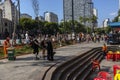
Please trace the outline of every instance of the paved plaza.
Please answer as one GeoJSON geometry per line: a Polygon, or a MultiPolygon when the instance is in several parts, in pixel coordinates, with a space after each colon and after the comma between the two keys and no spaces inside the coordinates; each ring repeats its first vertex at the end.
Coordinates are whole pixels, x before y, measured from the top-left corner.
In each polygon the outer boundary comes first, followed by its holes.
{"type": "MultiPolygon", "coordinates": [[[[42,78],[47,69],[51,66],[57,63],[61,63],[70,59],[83,53],[84,53],[89,50],[95,47],[101,47],[103,44],[103,42],[97,43],[92,43],[94,42],[88,43],[85,42],[85,43],[78,44],[62,47],[55,50],[56,52],[56,53],[54,57],[55,60],[53,61],[43,60],[41,57],[40,60],[34,60],[34,56],[33,54],[25,55],[17,57],[18,58],[14,61],[9,61],[6,59],[0,60],[0,80],[42,80],[42,78]]],[[[108,67],[112,73],[112,67],[110,67],[114,64],[113,61],[111,65],[111,62],[106,62],[106,60],[103,60],[101,64],[102,68],[106,68],[108,67]],[[110,65],[105,65],[104,67],[104,63],[105,64],[107,63],[110,65]]],[[[41,52],[38,54],[41,55],[41,52]]],[[[54,67],[56,67],[55,65],[54,67]]]]}

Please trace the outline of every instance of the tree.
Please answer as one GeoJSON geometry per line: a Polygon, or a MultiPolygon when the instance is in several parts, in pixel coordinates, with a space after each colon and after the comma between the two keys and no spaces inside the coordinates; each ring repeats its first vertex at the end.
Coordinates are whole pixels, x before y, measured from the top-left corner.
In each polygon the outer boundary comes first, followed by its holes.
{"type": "Polygon", "coordinates": [[[43,34],[45,29],[43,29],[44,27],[44,22],[38,21],[28,18],[21,18],[20,21],[20,27],[22,28],[19,28],[23,30],[21,31],[26,31],[26,30],[31,32],[29,33],[33,33],[31,34],[36,35],[40,33],[39,28],[40,25],[41,27],[41,33],[43,34]],[[39,27],[38,25],[39,23],[39,27]]]}
{"type": "MultiPolygon", "coordinates": [[[[72,29],[76,30],[74,29],[72,24],[73,24],[72,20],[71,20],[67,22],[65,22],[65,30],[67,33],[71,33],[73,30],[72,29]]],[[[74,27],[75,27],[75,26],[74,25],[74,27]]]]}
{"type": "Polygon", "coordinates": [[[118,22],[118,16],[117,16],[111,21],[114,22],[118,22]]]}
{"type": "Polygon", "coordinates": [[[81,24],[84,23],[84,26],[86,22],[89,21],[89,18],[80,16],[79,20],[81,24]]]}
{"type": "Polygon", "coordinates": [[[98,18],[94,15],[92,17],[92,22],[96,22],[98,18]]]}
{"type": "MultiPolygon", "coordinates": [[[[72,31],[72,21],[71,20],[67,22],[61,22],[59,26],[60,33],[71,33],[72,31]],[[65,27],[64,25],[65,23],[65,27]]],[[[74,20],[74,29],[75,33],[84,32],[86,32],[85,26],[78,22],[74,20]]]]}
{"type": "Polygon", "coordinates": [[[107,26],[109,27],[101,28],[96,28],[95,31],[97,34],[103,34],[110,33],[112,29],[110,28],[112,27],[107,26]]]}
{"type": "Polygon", "coordinates": [[[84,21],[83,17],[81,15],[79,19],[80,23],[83,23],[84,21]]]}
{"type": "Polygon", "coordinates": [[[47,22],[44,24],[44,28],[42,33],[47,34],[51,34],[51,35],[55,34],[59,31],[58,24],[56,23],[51,22],[47,22]]]}
{"type": "Polygon", "coordinates": [[[120,11],[119,9],[118,14],[112,21],[113,22],[118,22],[118,20],[120,16],[120,11]]]}
{"type": "Polygon", "coordinates": [[[35,24],[37,23],[33,20],[28,18],[21,18],[20,21],[20,25],[23,30],[32,30],[32,29],[37,27],[35,24]]]}
{"type": "Polygon", "coordinates": [[[74,21],[75,27],[76,28],[74,28],[76,33],[85,32],[86,32],[85,26],[80,23],[76,21],[74,21]]]}
{"type": "Polygon", "coordinates": [[[105,29],[106,33],[110,33],[112,30],[113,29],[109,26],[108,25],[105,29]]]}
{"type": "Polygon", "coordinates": [[[92,30],[94,33],[94,29],[96,22],[97,24],[97,19],[98,19],[94,14],[91,19],[90,17],[90,21],[92,24],[92,30]]]}
{"type": "Polygon", "coordinates": [[[72,29],[71,31],[72,27],[72,21],[67,21],[69,22],[61,22],[59,26],[60,33],[71,33],[72,29]]]}
{"type": "Polygon", "coordinates": [[[86,18],[82,17],[79,18],[81,23],[85,22],[84,23],[84,24],[86,27],[85,23],[87,22],[93,25],[91,26],[87,26],[86,30],[87,28],[87,33],[89,33],[93,31],[94,31],[95,24],[97,23],[97,18],[94,14],[92,17],[84,17],[86,18]],[[90,28],[91,28],[91,29],[90,30],[90,28]]]}

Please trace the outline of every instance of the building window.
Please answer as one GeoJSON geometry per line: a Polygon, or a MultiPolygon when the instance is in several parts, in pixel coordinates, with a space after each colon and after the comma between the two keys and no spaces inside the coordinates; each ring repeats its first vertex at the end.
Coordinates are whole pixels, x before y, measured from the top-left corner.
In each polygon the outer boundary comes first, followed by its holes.
{"type": "Polygon", "coordinates": [[[5,21],[5,26],[7,26],[8,25],[5,21]]]}

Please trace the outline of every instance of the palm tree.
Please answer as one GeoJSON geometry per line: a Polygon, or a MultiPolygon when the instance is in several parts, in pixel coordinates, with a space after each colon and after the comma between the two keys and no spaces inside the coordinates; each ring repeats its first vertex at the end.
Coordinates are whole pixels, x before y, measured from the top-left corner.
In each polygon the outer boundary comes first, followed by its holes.
{"type": "Polygon", "coordinates": [[[94,29],[96,22],[97,24],[97,19],[98,19],[94,14],[92,17],[88,19],[88,22],[92,23],[92,29],[91,29],[94,33],[94,29]]]}
{"type": "Polygon", "coordinates": [[[118,20],[120,16],[120,9],[118,12],[118,15],[114,18],[112,22],[118,22],[120,20],[118,20]]]}

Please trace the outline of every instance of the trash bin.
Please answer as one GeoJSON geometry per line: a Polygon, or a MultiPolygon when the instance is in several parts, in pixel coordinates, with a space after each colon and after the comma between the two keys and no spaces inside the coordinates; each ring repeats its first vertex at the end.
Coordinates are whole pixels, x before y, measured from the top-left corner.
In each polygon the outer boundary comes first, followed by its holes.
{"type": "Polygon", "coordinates": [[[15,48],[11,47],[9,48],[7,48],[8,56],[8,60],[15,60],[16,59],[15,54],[15,48]]]}

